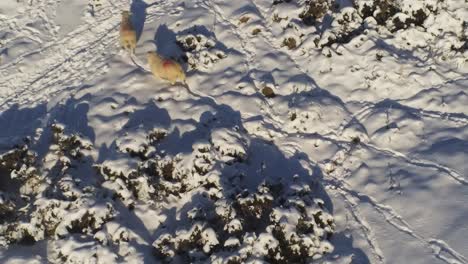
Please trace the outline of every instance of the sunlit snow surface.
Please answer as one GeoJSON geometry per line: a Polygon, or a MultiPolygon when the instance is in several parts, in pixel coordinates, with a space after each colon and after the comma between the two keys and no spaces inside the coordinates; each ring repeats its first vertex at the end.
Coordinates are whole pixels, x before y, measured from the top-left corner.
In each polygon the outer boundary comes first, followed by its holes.
{"type": "MultiPolygon", "coordinates": [[[[236,253],[241,263],[267,260],[279,242],[266,224],[278,223],[287,236],[297,231],[300,217],[311,216],[315,231],[301,233],[301,246],[306,247],[311,261],[318,263],[468,263],[468,9],[466,0],[424,1],[388,0],[400,10],[384,23],[363,15],[362,10],[381,1],[358,0],[322,1],[329,11],[312,26],[300,20],[307,1],[238,0],[169,1],[115,0],[88,1],[80,0],[1,0],[0,7],[0,158],[0,263],[159,263],[166,257],[177,263],[224,263],[236,253]],[[157,49],[160,54],[183,62],[190,90],[181,85],[172,86],[146,73],[146,53],[157,49]],[[139,39],[134,61],[118,44],[120,18],[122,10],[130,10],[139,39]],[[258,213],[258,226],[249,226],[256,213],[242,211],[254,201],[267,211],[258,213]],[[399,29],[398,21],[417,18],[418,9],[427,14],[419,26],[417,21],[399,29]],[[14,166],[9,163],[12,152],[23,154],[14,166]],[[265,86],[271,88],[276,96],[264,96],[265,86]],[[284,186],[277,197],[275,184],[284,186]],[[237,215],[230,215],[229,207],[237,210],[237,215]]],[[[383,12],[374,6],[374,17],[383,12]]]]}

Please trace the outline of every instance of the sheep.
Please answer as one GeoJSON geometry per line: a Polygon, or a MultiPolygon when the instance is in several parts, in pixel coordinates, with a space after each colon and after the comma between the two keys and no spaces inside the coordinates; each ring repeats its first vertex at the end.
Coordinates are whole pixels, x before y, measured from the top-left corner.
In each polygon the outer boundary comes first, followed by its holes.
{"type": "Polygon", "coordinates": [[[132,14],[128,11],[123,11],[122,14],[122,18],[120,26],[120,44],[123,49],[128,50],[133,53],[134,53],[136,47],[137,39],[135,30],[130,19],[131,15],[132,14]]]}
{"type": "Polygon", "coordinates": [[[151,71],[153,75],[162,79],[169,81],[173,86],[177,82],[181,82],[185,84],[186,82],[186,78],[185,73],[182,67],[179,63],[175,61],[170,59],[164,58],[155,52],[152,51],[147,53],[148,62],[151,71]]]}

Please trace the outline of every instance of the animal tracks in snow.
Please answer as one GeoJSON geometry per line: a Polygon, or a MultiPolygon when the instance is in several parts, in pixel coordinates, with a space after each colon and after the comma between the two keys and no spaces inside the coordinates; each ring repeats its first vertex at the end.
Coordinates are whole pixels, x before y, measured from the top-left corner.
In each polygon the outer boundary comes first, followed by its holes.
{"type": "MultiPolygon", "coordinates": [[[[140,0],[124,1],[102,1],[91,8],[75,1],[71,5],[82,9],[69,17],[62,12],[71,11],[65,1],[43,0],[17,3],[17,11],[3,14],[0,6],[0,122],[14,128],[4,117],[20,120],[28,114],[7,112],[49,102],[54,112],[37,118],[48,124],[63,111],[69,125],[88,137],[100,148],[96,156],[109,154],[109,163],[118,164],[127,153],[141,159],[158,152],[163,156],[179,153],[197,152],[197,173],[211,167],[211,129],[217,129],[215,151],[230,164],[216,165],[218,175],[208,177],[242,182],[246,177],[243,171],[268,172],[268,160],[284,155],[293,169],[308,171],[313,179],[324,186],[330,195],[328,207],[343,206],[336,211],[347,216],[337,227],[337,235],[351,236],[348,250],[337,242],[334,255],[326,258],[332,263],[348,256],[351,260],[362,251],[368,263],[403,263],[402,259],[423,263],[467,263],[466,225],[468,188],[466,152],[462,147],[468,145],[468,113],[466,109],[466,69],[461,62],[466,56],[448,48],[445,60],[429,59],[426,48],[413,47],[421,38],[443,51],[448,44],[415,25],[404,26],[388,20],[388,29],[370,15],[350,39],[319,48],[324,36],[337,33],[329,29],[354,11],[342,1],[329,10],[322,27],[306,26],[299,14],[306,10],[303,2],[254,0],[250,1],[158,1],[150,3],[140,0]],[[176,44],[178,35],[198,36],[194,29],[215,43],[224,56],[201,69],[186,69],[189,87],[168,86],[150,78],[140,62],[142,53],[155,50],[182,62],[184,52],[176,44]],[[132,9],[137,17],[141,33],[136,54],[131,57],[121,56],[118,50],[118,29],[121,11],[132,9]],[[168,142],[156,147],[148,145],[146,141],[158,142],[169,133],[168,142]],[[253,146],[276,154],[262,156],[253,146]],[[273,92],[267,96],[262,92],[267,86],[273,92]],[[248,168],[263,158],[260,167],[248,168]],[[450,65],[454,60],[459,64],[456,69],[450,65]],[[225,136],[226,131],[232,132],[231,138],[225,136]],[[141,135],[151,129],[151,135],[141,135]],[[63,103],[62,109],[53,107],[63,103]]],[[[447,6],[461,5],[450,20],[442,7],[436,18],[447,19],[458,29],[457,18],[468,12],[458,1],[448,1],[447,6]]],[[[176,219],[186,207],[180,205],[160,218],[176,219]]],[[[209,46],[197,53],[198,62],[215,54],[205,54],[209,46]]],[[[174,162],[185,164],[191,162],[177,157],[174,162]]],[[[99,240],[111,239],[98,234],[99,240]]],[[[431,16],[427,23],[435,27],[431,16]]],[[[364,6],[368,1],[355,0],[364,6]]],[[[401,0],[403,8],[410,2],[401,0]]],[[[200,206],[187,202],[193,209],[200,206]]],[[[194,210],[191,215],[205,214],[194,210]]],[[[197,186],[188,190],[197,193],[197,186]]],[[[153,238],[149,233],[140,237],[153,238]]],[[[119,188],[124,188],[126,183],[122,181],[119,188]]]]}

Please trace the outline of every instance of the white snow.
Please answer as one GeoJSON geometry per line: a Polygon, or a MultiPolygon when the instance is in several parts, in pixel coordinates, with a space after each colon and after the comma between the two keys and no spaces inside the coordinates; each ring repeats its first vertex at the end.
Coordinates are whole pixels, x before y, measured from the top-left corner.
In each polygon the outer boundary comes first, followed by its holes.
{"type": "Polygon", "coordinates": [[[427,1],[319,0],[326,8],[318,18],[305,19],[309,1],[256,0],[234,1],[208,0],[181,1],[121,0],[0,0],[0,263],[158,263],[169,260],[173,263],[269,263],[269,259],[292,264],[297,256],[311,263],[468,263],[468,3],[464,0],[427,1]],[[145,72],[147,51],[154,51],[180,62],[187,74],[187,86],[166,83],[145,72]],[[118,48],[120,12],[129,9],[139,40],[134,56],[118,48]],[[267,87],[275,94],[264,94],[267,87]]]}

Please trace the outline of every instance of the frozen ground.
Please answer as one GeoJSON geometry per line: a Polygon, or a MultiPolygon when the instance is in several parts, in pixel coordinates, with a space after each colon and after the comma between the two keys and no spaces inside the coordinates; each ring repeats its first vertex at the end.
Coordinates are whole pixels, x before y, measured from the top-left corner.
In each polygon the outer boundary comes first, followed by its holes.
{"type": "Polygon", "coordinates": [[[409,0],[318,0],[316,5],[297,0],[182,1],[104,0],[1,0],[0,5],[0,263],[200,263],[422,263],[468,263],[468,3],[464,0],[427,1],[409,0]],[[144,68],[146,52],[153,50],[182,62],[187,71],[189,90],[179,85],[172,86],[154,78],[132,62],[131,56],[118,47],[120,12],[130,9],[139,38],[136,59],[144,68]]]}

